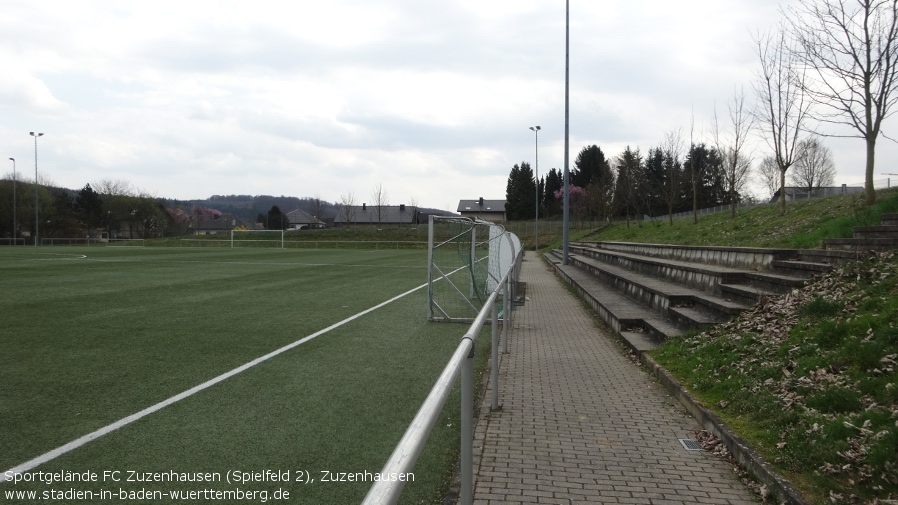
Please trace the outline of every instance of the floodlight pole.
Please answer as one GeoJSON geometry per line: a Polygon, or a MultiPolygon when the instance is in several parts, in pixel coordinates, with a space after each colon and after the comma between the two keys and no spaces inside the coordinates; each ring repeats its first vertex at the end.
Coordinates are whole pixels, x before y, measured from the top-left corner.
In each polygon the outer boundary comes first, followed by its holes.
{"type": "Polygon", "coordinates": [[[17,220],[16,215],[16,183],[17,179],[16,174],[16,166],[14,158],[10,157],[9,160],[13,161],[13,215],[12,236],[13,240],[11,245],[16,245],[16,236],[17,238],[16,229],[17,220]]]}
{"type": "Polygon", "coordinates": [[[44,135],[43,133],[28,132],[34,137],[35,155],[35,184],[34,188],[35,192],[35,246],[39,246],[39,223],[38,188],[38,182],[37,159],[37,138],[44,135]]]}
{"type": "Polygon", "coordinates": [[[538,133],[541,127],[537,125],[529,128],[535,132],[535,175],[536,187],[535,210],[535,237],[534,252],[538,251],[538,222],[539,200],[540,193],[539,190],[538,163],[538,133]]]}
{"type": "Polygon", "coordinates": [[[565,133],[564,150],[563,195],[563,265],[568,265],[569,261],[569,209],[570,205],[569,170],[569,37],[569,0],[566,0],[566,26],[565,49],[565,133]]]}

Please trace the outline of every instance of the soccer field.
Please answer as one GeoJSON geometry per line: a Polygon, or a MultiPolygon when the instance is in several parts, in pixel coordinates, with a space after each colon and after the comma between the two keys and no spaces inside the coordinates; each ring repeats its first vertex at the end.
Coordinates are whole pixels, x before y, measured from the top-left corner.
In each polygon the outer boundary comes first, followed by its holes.
{"type": "MultiPolygon", "coordinates": [[[[14,492],[36,491],[38,499],[69,491],[67,502],[98,502],[144,496],[147,504],[180,501],[175,493],[192,492],[187,501],[318,503],[360,503],[372,482],[321,482],[328,472],[364,480],[379,472],[463,335],[463,325],[426,323],[426,276],[426,251],[383,251],[76,247],[0,248],[0,427],[0,472],[49,454],[48,460],[29,470],[28,479],[43,477],[42,482],[0,482],[0,502],[17,502],[14,492]],[[215,383],[71,450],[58,448],[216,378],[215,383]],[[309,336],[315,337],[265,359],[258,359],[309,336]],[[220,377],[256,360],[257,364],[224,379],[220,377]]],[[[437,501],[458,446],[458,398],[453,394],[403,496],[403,502],[437,501]]]]}

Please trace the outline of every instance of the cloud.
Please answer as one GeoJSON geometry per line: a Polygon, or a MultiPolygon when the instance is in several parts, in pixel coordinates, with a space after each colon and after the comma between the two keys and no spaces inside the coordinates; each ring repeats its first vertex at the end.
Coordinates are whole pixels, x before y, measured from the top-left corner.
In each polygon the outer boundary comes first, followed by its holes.
{"type": "MultiPolygon", "coordinates": [[[[534,0],[454,1],[351,0],[278,2],[272,1],[108,2],[96,0],[30,2],[10,0],[0,15],[0,63],[6,72],[0,91],[0,145],[9,155],[26,160],[34,146],[26,131],[43,127],[41,165],[57,182],[76,188],[101,178],[129,179],[136,187],[170,198],[198,198],[216,194],[269,194],[318,195],[333,202],[348,191],[363,196],[378,182],[396,199],[414,197],[420,204],[453,210],[459,198],[502,198],[510,167],[533,158],[534,138],[529,126],[540,124],[540,172],[562,167],[564,120],[564,4],[534,0]]],[[[740,84],[749,90],[755,64],[750,34],[774,25],[779,17],[777,0],[693,0],[682,2],[608,0],[604,2],[573,2],[571,9],[571,160],[585,144],[598,144],[610,158],[628,145],[646,150],[659,144],[667,131],[695,122],[702,130],[740,84]]],[[[856,149],[834,143],[839,174],[856,174],[856,149]]],[[[884,165],[894,154],[884,145],[880,160],[884,165]]]]}

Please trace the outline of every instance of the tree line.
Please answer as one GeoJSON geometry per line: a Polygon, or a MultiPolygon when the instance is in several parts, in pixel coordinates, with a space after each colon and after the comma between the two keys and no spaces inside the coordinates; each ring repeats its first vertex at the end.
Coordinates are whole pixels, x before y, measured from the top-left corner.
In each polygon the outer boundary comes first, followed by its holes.
{"type": "MultiPolygon", "coordinates": [[[[573,218],[584,220],[625,219],[644,216],[657,217],[712,207],[730,205],[734,209],[736,204],[755,199],[744,191],[750,171],[745,157],[733,164],[728,164],[728,154],[720,148],[702,143],[693,144],[680,155],[680,147],[685,145],[678,132],[670,132],[664,142],[643,154],[640,149],[628,147],[621,153],[609,159],[598,145],[585,146],[577,155],[570,173],[570,207],[573,218]]],[[[562,215],[563,173],[554,167],[537,182],[529,163],[523,162],[511,168],[506,187],[506,217],[510,220],[528,220],[538,214],[540,218],[554,218],[562,215]]],[[[801,157],[800,169],[790,174],[791,184],[810,190],[832,184],[835,172],[831,152],[815,138],[801,145],[806,154],[801,157]]],[[[778,180],[779,173],[758,169],[757,175],[773,193],[777,190],[771,181],[778,180]]],[[[761,166],[770,166],[770,160],[766,160],[761,166]]]]}
{"type": "MultiPolygon", "coordinates": [[[[176,200],[156,197],[134,188],[127,181],[106,179],[84,186],[80,191],[57,187],[50,180],[42,179],[36,185],[33,180],[16,180],[8,175],[0,179],[0,238],[34,237],[36,226],[41,237],[74,238],[100,238],[103,234],[110,238],[154,238],[185,235],[203,229],[228,228],[232,225],[218,227],[210,224],[225,216],[239,218],[245,227],[278,230],[287,230],[291,224],[286,209],[299,209],[322,221],[331,220],[340,212],[352,212],[355,207],[355,195],[341,196],[343,201],[337,204],[323,200],[318,196],[300,198],[296,197],[261,195],[214,195],[206,200],[176,200]],[[35,222],[35,202],[37,206],[39,222],[35,222]]],[[[386,209],[389,204],[386,189],[378,183],[371,194],[372,207],[378,222],[386,218],[386,209]]],[[[410,205],[417,209],[417,201],[412,197],[410,205]]]]}
{"type": "MultiPolygon", "coordinates": [[[[614,158],[608,159],[602,149],[596,145],[585,146],[578,154],[570,174],[570,205],[572,216],[577,219],[601,220],[645,215],[660,216],[688,210],[695,201],[701,208],[726,204],[732,196],[726,189],[723,160],[718,151],[703,144],[696,144],[690,149],[682,161],[673,148],[653,147],[644,154],[638,149],[627,148],[614,158]]],[[[509,176],[506,194],[506,215],[509,220],[533,219],[538,210],[540,217],[559,217],[562,212],[563,172],[553,167],[539,182],[538,188],[529,163],[523,162],[513,167],[509,176]]],[[[737,193],[735,198],[742,198],[741,193],[737,193]]]]}
{"type": "MultiPolygon", "coordinates": [[[[105,234],[108,238],[153,238],[184,235],[218,220],[227,211],[207,206],[220,201],[241,202],[246,200],[241,195],[230,198],[216,196],[208,201],[178,201],[155,197],[132,187],[127,181],[106,179],[76,190],[57,187],[47,180],[42,180],[39,184],[7,177],[0,180],[0,237],[11,238],[34,237],[36,227],[41,237],[98,238],[105,234]],[[37,206],[37,223],[34,217],[37,206]]],[[[256,213],[255,207],[244,207],[240,216],[249,227],[254,220],[271,229],[286,229],[290,222],[276,204],[266,211],[256,213]]],[[[316,198],[297,199],[288,197],[278,197],[277,201],[298,201],[311,211],[317,209],[318,215],[334,205],[316,198]]],[[[277,197],[259,197],[254,205],[260,206],[270,202],[277,197]]]]}
{"type": "Polygon", "coordinates": [[[166,229],[173,229],[172,222],[165,208],[156,198],[134,189],[126,181],[106,180],[95,183],[95,187],[88,183],[79,191],[56,187],[46,181],[39,183],[3,178],[0,182],[0,236],[19,238],[25,236],[35,236],[36,227],[42,237],[78,237],[95,236],[102,231],[112,234],[124,234],[128,236],[145,238],[162,236],[166,229]]]}

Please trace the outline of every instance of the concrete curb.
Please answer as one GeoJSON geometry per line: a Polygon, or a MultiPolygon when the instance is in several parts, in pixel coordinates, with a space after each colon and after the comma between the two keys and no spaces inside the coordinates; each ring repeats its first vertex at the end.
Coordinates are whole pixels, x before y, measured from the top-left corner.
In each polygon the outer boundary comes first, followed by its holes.
{"type": "Polygon", "coordinates": [[[793,505],[810,505],[810,502],[742,439],[734,433],[713,413],[703,407],[687,390],[662,367],[644,352],[638,352],[639,359],[665,387],[690,413],[700,423],[703,428],[720,439],[739,464],[763,484],[778,502],[793,505]]]}

